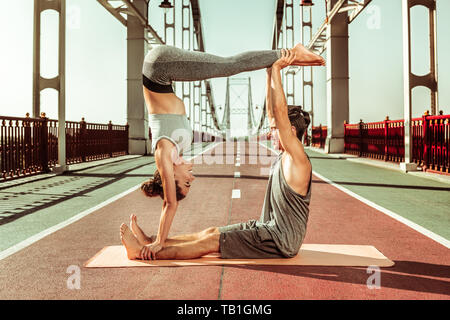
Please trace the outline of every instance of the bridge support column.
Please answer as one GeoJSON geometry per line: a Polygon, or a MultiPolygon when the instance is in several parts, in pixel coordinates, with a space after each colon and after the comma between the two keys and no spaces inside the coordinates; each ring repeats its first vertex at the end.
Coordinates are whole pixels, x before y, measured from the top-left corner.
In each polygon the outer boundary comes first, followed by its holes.
{"type": "Polygon", "coordinates": [[[412,91],[415,87],[422,86],[427,87],[430,91],[431,114],[436,116],[438,109],[438,89],[437,76],[436,27],[436,0],[402,0],[403,45],[404,81],[404,162],[400,163],[400,168],[405,172],[417,170],[417,165],[414,161],[413,156],[413,139],[411,127],[412,109],[412,91]],[[430,72],[423,76],[417,76],[412,72],[411,59],[411,26],[410,9],[417,5],[423,5],[428,9],[429,31],[430,65],[430,72]]]}
{"type": "MultiPolygon", "coordinates": [[[[344,152],[344,121],[349,121],[349,71],[348,62],[349,58],[348,53],[348,17],[347,13],[338,13],[331,21],[327,29],[327,119],[328,132],[325,147],[325,153],[340,153],[344,152]]],[[[327,11],[329,12],[339,0],[329,0],[327,11]]]]}
{"type": "MultiPolygon", "coordinates": [[[[146,31],[140,20],[135,16],[129,14],[127,22],[127,121],[129,125],[129,154],[142,155],[149,153],[151,149],[148,126],[148,113],[143,96],[142,81],[142,65],[147,50],[146,31]]],[[[147,2],[144,0],[136,0],[132,3],[140,13],[147,19],[147,2]]]]}
{"type": "Polygon", "coordinates": [[[63,172],[67,170],[66,159],[66,143],[65,120],[66,116],[65,97],[65,37],[66,15],[66,0],[34,0],[34,13],[33,50],[33,118],[39,118],[41,114],[40,103],[40,95],[42,90],[49,88],[54,89],[58,91],[58,164],[53,168],[53,172],[63,172]],[[51,9],[57,11],[59,15],[58,62],[58,75],[52,78],[45,78],[41,76],[41,12],[51,9]]]}

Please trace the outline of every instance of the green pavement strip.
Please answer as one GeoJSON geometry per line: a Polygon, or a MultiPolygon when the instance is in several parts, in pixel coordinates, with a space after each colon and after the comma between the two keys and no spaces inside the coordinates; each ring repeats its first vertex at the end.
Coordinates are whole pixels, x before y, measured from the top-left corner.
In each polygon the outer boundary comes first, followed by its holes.
{"type": "Polygon", "coordinates": [[[402,172],[349,161],[337,158],[308,149],[306,151],[310,158],[314,171],[360,196],[377,204],[445,238],[450,240],[450,189],[448,184],[407,174],[402,172]]]}
{"type": "MultiPolygon", "coordinates": [[[[0,252],[34,235],[60,223],[113,197],[139,184],[146,179],[152,176],[155,169],[154,159],[151,155],[113,162],[64,174],[11,187],[0,190],[0,252]]],[[[210,143],[197,143],[192,146],[193,155],[201,153],[210,143]]]]}

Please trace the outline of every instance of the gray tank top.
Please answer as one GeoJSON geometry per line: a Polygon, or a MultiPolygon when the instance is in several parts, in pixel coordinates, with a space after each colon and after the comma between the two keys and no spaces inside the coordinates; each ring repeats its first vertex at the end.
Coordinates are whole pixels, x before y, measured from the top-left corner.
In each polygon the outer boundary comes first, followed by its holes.
{"type": "Polygon", "coordinates": [[[176,146],[178,154],[181,154],[189,149],[192,142],[193,132],[186,114],[149,114],[149,125],[151,129],[152,139],[152,153],[154,153],[158,141],[162,139],[166,139],[172,142],[176,146]]]}
{"type": "Polygon", "coordinates": [[[278,248],[286,257],[294,257],[298,252],[305,236],[309,212],[309,207],[311,195],[311,191],[312,169],[307,194],[303,196],[294,191],[287,183],[284,176],[281,159],[282,155],[281,153],[272,167],[272,173],[270,176],[261,215],[259,223],[267,229],[278,248]]]}

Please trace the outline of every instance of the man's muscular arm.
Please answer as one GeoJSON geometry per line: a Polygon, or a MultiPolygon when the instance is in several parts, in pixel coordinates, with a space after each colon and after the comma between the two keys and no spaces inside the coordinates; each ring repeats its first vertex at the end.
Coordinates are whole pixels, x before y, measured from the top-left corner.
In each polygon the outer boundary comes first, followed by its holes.
{"type": "Polygon", "coordinates": [[[286,151],[292,158],[295,162],[304,164],[309,162],[309,161],[304,151],[303,145],[294,133],[288,116],[288,108],[282,84],[280,70],[289,65],[295,59],[295,55],[288,50],[278,61],[274,63],[272,67],[271,84],[272,109],[276,127],[277,127],[280,141],[286,151]]]}

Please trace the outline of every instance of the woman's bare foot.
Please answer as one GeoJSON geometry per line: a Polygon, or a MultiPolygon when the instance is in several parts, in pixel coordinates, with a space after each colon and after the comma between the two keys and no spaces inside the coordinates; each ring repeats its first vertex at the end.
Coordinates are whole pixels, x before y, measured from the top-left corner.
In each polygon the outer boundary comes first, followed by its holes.
{"type": "Polygon", "coordinates": [[[312,52],[301,44],[299,43],[293,48],[289,50],[293,51],[296,55],[296,58],[292,65],[303,66],[324,66],[325,64],[325,59],[318,55],[312,52]]]}
{"type": "Polygon", "coordinates": [[[136,238],[126,224],[122,223],[120,227],[120,236],[122,244],[125,246],[127,252],[127,256],[129,260],[139,259],[141,250],[143,247],[136,238]]]}
{"type": "Polygon", "coordinates": [[[142,230],[137,223],[137,218],[133,213],[130,217],[130,227],[132,232],[137,239],[140,243],[140,244],[145,245],[151,244],[155,239],[151,238],[153,237],[148,237],[142,230]]]}

